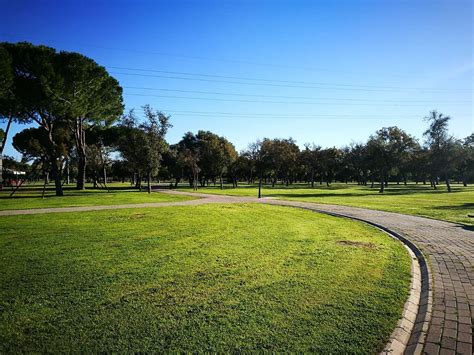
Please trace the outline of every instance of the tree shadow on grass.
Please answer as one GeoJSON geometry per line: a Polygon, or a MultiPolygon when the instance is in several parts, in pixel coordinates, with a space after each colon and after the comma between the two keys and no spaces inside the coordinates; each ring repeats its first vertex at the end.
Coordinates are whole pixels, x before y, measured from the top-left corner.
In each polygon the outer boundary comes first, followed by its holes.
{"type": "MultiPolygon", "coordinates": [[[[337,192],[341,191],[341,193],[331,194],[331,196],[356,196],[379,195],[378,191],[380,186],[377,183],[374,187],[357,185],[333,185],[329,186],[321,185],[317,185],[313,188],[309,185],[298,185],[288,186],[276,185],[273,187],[267,184],[262,186],[263,190],[267,193],[273,194],[269,191],[275,191],[274,194],[285,195],[284,193],[280,193],[279,191],[294,191],[305,190],[309,193],[293,194],[295,196],[310,196],[314,195],[318,196],[323,196],[323,194],[318,194],[319,191],[332,191],[337,192]],[[357,192],[350,192],[344,193],[344,190],[354,190],[355,188],[357,192]],[[313,194],[309,191],[315,191],[315,193],[313,194]]],[[[394,196],[399,195],[424,194],[454,194],[467,191],[463,188],[454,187],[451,193],[442,188],[435,190],[427,186],[419,185],[411,185],[407,186],[403,185],[389,185],[385,190],[384,194],[380,194],[381,196],[386,195],[390,195],[394,196]]],[[[237,188],[238,189],[258,189],[258,185],[244,185],[237,188]]],[[[226,186],[224,190],[230,189],[232,188],[226,186]]]]}
{"type": "Polygon", "coordinates": [[[278,192],[272,193],[268,191],[264,191],[263,195],[267,196],[283,198],[296,198],[300,199],[311,198],[324,198],[331,197],[335,198],[352,197],[361,197],[366,196],[373,195],[373,193],[368,194],[352,193],[342,193],[338,194],[330,193],[323,193],[303,194],[299,194],[295,193],[291,194],[279,193],[278,192]]]}
{"type": "MultiPolygon", "coordinates": [[[[336,198],[353,197],[380,196],[382,199],[385,196],[408,196],[420,194],[424,194],[426,198],[426,191],[420,191],[416,189],[396,190],[387,189],[384,193],[379,193],[377,187],[372,189],[362,190],[355,192],[337,192],[339,193],[329,192],[332,190],[326,190],[326,192],[322,189],[315,190],[314,194],[310,192],[306,193],[288,193],[277,191],[272,192],[272,189],[264,189],[264,194],[276,197],[297,198],[317,198],[332,197],[336,198]]],[[[448,192],[431,192],[434,194],[444,193],[449,194],[448,192]]],[[[456,192],[452,192],[452,194],[456,192]]]]}
{"type": "Polygon", "coordinates": [[[474,219],[474,203],[462,203],[464,204],[454,205],[440,206],[432,207],[433,209],[444,210],[465,210],[472,209],[472,213],[468,213],[473,216],[474,219]]]}
{"type": "MultiPolygon", "coordinates": [[[[63,189],[64,195],[60,198],[77,197],[84,196],[97,195],[109,193],[116,193],[145,192],[144,190],[140,191],[137,189],[133,189],[133,187],[113,186],[108,189],[102,188],[88,188],[85,190],[78,191],[73,187],[64,187],[63,189]]],[[[10,197],[11,190],[4,190],[5,194],[0,194],[0,200],[17,199],[40,198],[42,197],[43,187],[29,187],[24,189],[20,188],[14,195],[10,197]]],[[[45,198],[57,197],[55,194],[55,187],[48,186],[45,190],[45,198]]]]}

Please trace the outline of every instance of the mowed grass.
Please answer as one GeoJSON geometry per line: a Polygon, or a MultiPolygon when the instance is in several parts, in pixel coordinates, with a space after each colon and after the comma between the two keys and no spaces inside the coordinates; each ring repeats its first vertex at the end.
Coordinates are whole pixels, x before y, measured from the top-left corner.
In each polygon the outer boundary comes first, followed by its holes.
{"type": "Polygon", "coordinates": [[[373,353],[380,350],[395,326],[408,293],[410,278],[410,259],[402,244],[372,227],[356,222],[292,208],[251,204],[247,205],[212,205],[74,213],[0,217],[0,353],[39,352],[74,352],[251,351],[255,350],[332,353],[373,353]]]}
{"type": "MultiPolygon", "coordinates": [[[[427,217],[474,226],[474,218],[468,216],[474,214],[474,186],[452,185],[453,192],[448,193],[445,186],[440,184],[436,191],[427,186],[421,184],[417,185],[412,183],[406,186],[390,184],[383,195],[378,192],[378,187],[360,186],[353,184],[343,184],[337,183],[328,187],[324,185],[317,185],[313,188],[306,184],[297,184],[287,187],[278,185],[274,188],[267,186],[263,188],[262,196],[273,197],[281,199],[330,204],[346,205],[427,217]]],[[[241,184],[238,188],[234,189],[228,186],[223,190],[212,187],[199,188],[199,192],[203,193],[224,194],[242,196],[257,196],[258,186],[241,184]]]]}
{"type": "Polygon", "coordinates": [[[74,185],[64,186],[64,196],[60,197],[55,196],[54,185],[48,185],[44,200],[42,196],[43,185],[36,184],[32,184],[20,187],[18,191],[11,197],[9,196],[12,191],[11,187],[0,190],[0,210],[25,209],[47,208],[54,207],[69,207],[82,206],[105,205],[132,204],[154,202],[163,202],[180,201],[193,199],[192,197],[171,195],[154,193],[149,194],[145,191],[139,191],[131,187],[129,183],[114,183],[109,185],[110,192],[103,188],[94,188],[90,185],[83,191],[76,190],[74,185]]]}

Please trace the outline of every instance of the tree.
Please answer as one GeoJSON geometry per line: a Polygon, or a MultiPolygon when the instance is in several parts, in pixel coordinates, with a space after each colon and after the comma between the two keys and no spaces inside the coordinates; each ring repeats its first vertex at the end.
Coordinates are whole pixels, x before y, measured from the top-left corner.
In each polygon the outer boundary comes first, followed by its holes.
{"type": "Polygon", "coordinates": [[[349,146],[349,151],[345,159],[349,161],[352,166],[353,171],[352,172],[353,176],[360,185],[366,185],[367,183],[369,171],[369,163],[367,157],[367,148],[364,144],[360,143],[356,143],[349,146]]]}
{"type": "MultiPolygon", "coordinates": [[[[84,188],[85,154],[85,132],[89,127],[100,124],[107,125],[114,121],[122,112],[122,90],[115,79],[109,76],[104,68],[98,65],[92,60],[77,53],[63,52],[58,53],[52,48],[41,46],[34,46],[27,42],[18,44],[2,43],[0,47],[0,80],[10,82],[8,90],[0,92],[0,117],[8,119],[9,124],[14,120],[23,123],[35,122],[47,132],[50,140],[49,154],[53,155],[55,151],[53,137],[56,123],[61,121],[67,122],[76,139],[76,150],[79,165],[78,188],[84,188]],[[8,81],[8,73],[13,73],[13,79],[8,81]]],[[[62,195],[61,180],[61,170],[57,163],[52,163],[52,173],[55,179],[57,195],[62,195]]],[[[58,157],[51,156],[51,161],[57,161],[58,157]]]]}
{"type": "Polygon", "coordinates": [[[199,174],[201,170],[198,164],[200,161],[200,157],[201,155],[199,141],[196,135],[191,132],[187,132],[180,141],[177,145],[176,149],[178,153],[178,163],[182,168],[185,172],[188,177],[189,182],[195,191],[198,189],[199,174]]]}
{"type": "Polygon", "coordinates": [[[91,163],[90,176],[92,176],[94,187],[96,187],[102,175],[104,187],[108,190],[107,183],[107,170],[112,166],[112,154],[118,145],[119,131],[116,127],[111,127],[97,126],[89,130],[86,141],[87,144],[86,149],[88,159],[90,159],[91,163]]]}
{"type": "Polygon", "coordinates": [[[15,96],[15,91],[14,68],[12,64],[12,58],[10,53],[5,46],[5,43],[0,43],[0,122],[5,121],[7,122],[5,130],[0,129],[0,190],[3,185],[3,175],[2,162],[4,150],[12,122],[16,121],[20,123],[24,123],[28,120],[21,116],[17,109],[18,103],[15,96]]]}
{"type": "Polygon", "coordinates": [[[474,133],[460,141],[459,140],[455,146],[456,154],[456,171],[458,175],[464,186],[467,186],[468,181],[474,181],[474,133]]]}
{"type": "Polygon", "coordinates": [[[449,180],[450,173],[452,172],[454,162],[453,158],[454,138],[448,134],[448,123],[451,118],[433,110],[425,119],[429,124],[429,128],[424,133],[426,140],[426,145],[430,150],[430,155],[429,159],[431,168],[432,180],[432,184],[433,188],[436,188],[436,184],[435,180],[441,177],[444,177],[448,191],[451,192],[451,188],[449,180]]]}
{"type": "Polygon", "coordinates": [[[205,176],[204,177],[215,181],[219,176],[220,188],[223,189],[223,176],[231,165],[237,158],[237,153],[232,143],[231,143],[225,138],[208,131],[199,131],[196,136],[200,157],[199,167],[205,176]]]}
{"type": "MultiPolygon", "coordinates": [[[[0,46],[0,122],[6,118],[7,122],[6,130],[0,129],[0,161],[2,158],[2,154],[3,154],[8,134],[13,118],[13,114],[14,104],[12,88],[13,82],[13,72],[11,62],[11,57],[6,49],[0,46]]],[[[0,174],[0,188],[2,183],[2,179],[0,174]]]]}
{"type": "Polygon", "coordinates": [[[321,154],[321,165],[322,169],[321,180],[325,176],[326,185],[329,186],[332,182],[337,173],[337,171],[340,166],[342,156],[342,152],[335,147],[331,147],[333,148],[328,148],[321,151],[320,156],[321,154]]]}
{"type": "Polygon", "coordinates": [[[63,81],[57,73],[57,57],[54,49],[43,46],[34,46],[29,43],[20,43],[16,44],[2,43],[1,47],[7,52],[11,61],[11,71],[13,75],[13,82],[10,87],[8,97],[3,99],[1,105],[1,116],[9,115],[9,121],[15,120],[21,123],[35,122],[46,132],[48,140],[47,149],[49,161],[51,165],[51,173],[55,183],[56,196],[63,195],[60,163],[55,138],[55,130],[59,122],[64,121],[64,103],[56,93],[61,92],[63,81]]]}
{"type": "Polygon", "coordinates": [[[136,183],[136,187],[141,189],[141,181],[144,173],[147,177],[148,192],[151,193],[151,179],[158,171],[161,164],[162,156],[168,148],[165,138],[166,133],[171,126],[169,122],[170,117],[159,111],[155,111],[148,105],[144,105],[143,109],[145,113],[146,122],[139,124],[133,110],[123,116],[117,130],[118,149],[125,160],[134,176],[137,176],[136,183]]]}
{"type": "Polygon", "coordinates": [[[144,140],[144,136],[143,131],[138,128],[138,119],[135,114],[133,109],[123,116],[117,128],[117,147],[122,157],[126,162],[126,164],[132,176],[132,184],[135,183],[135,187],[141,191],[141,184],[143,169],[144,164],[145,166],[145,160],[143,154],[141,154],[142,144],[144,140]]]}
{"type": "Polygon", "coordinates": [[[265,138],[261,141],[257,141],[254,143],[250,144],[247,150],[247,155],[252,162],[255,167],[255,171],[258,177],[259,184],[258,185],[258,198],[262,197],[261,189],[262,191],[262,182],[264,177],[268,174],[270,174],[273,168],[272,165],[272,140],[265,138]]]}
{"type": "Polygon", "coordinates": [[[159,168],[161,163],[163,153],[169,148],[165,140],[166,133],[171,126],[169,122],[170,117],[159,111],[154,111],[148,104],[143,107],[147,121],[139,126],[144,133],[144,140],[142,146],[142,151],[145,161],[145,169],[147,176],[148,193],[151,193],[151,181],[152,175],[157,174],[159,168]]]}
{"type": "Polygon", "coordinates": [[[309,176],[309,180],[312,188],[314,188],[315,173],[320,167],[320,155],[321,147],[315,145],[305,144],[305,149],[301,153],[301,160],[309,176]]]}
{"type": "Polygon", "coordinates": [[[415,139],[397,127],[389,127],[380,129],[368,139],[367,147],[373,169],[379,173],[381,186],[379,192],[383,193],[392,169],[399,166],[400,163],[409,150],[415,147],[415,139]]]}
{"type": "MultiPolygon", "coordinates": [[[[45,180],[45,186],[48,182],[51,165],[49,150],[49,141],[47,133],[42,128],[28,128],[16,134],[13,138],[13,147],[22,154],[24,160],[28,161],[33,160],[33,167],[37,167],[40,166],[45,180]]],[[[66,157],[72,148],[73,143],[72,138],[67,129],[64,125],[63,127],[57,127],[54,132],[54,139],[57,143],[55,146],[57,156],[66,157]]]]}
{"type": "Polygon", "coordinates": [[[98,126],[108,126],[115,122],[123,112],[122,89],[117,80],[109,75],[104,67],[100,66],[93,60],[78,53],[68,52],[60,52],[57,57],[58,65],[58,73],[63,81],[61,93],[57,93],[58,98],[64,103],[64,115],[75,138],[78,161],[78,170],[77,189],[81,190],[85,188],[85,172],[87,159],[86,148],[86,132],[98,126]]]}

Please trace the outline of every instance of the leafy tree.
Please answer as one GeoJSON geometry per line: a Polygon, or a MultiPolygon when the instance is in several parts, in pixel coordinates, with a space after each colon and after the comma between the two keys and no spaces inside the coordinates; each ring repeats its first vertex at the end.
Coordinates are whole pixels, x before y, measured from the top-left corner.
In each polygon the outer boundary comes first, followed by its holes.
{"type": "Polygon", "coordinates": [[[315,145],[305,144],[305,149],[301,153],[301,161],[306,170],[306,171],[309,176],[309,180],[313,189],[314,187],[315,175],[320,167],[320,155],[321,147],[315,145]]]}
{"type": "Polygon", "coordinates": [[[162,166],[159,176],[169,180],[174,180],[174,187],[177,187],[182,178],[184,167],[181,163],[179,159],[179,153],[176,145],[171,145],[167,151],[165,151],[162,157],[162,166]]]}
{"type": "Polygon", "coordinates": [[[115,127],[96,126],[90,130],[86,140],[87,145],[86,148],[87,156],[90,156],[91,164],[90,175],[92,178],[94,187],[96,187],[102,176],[104,187],[108,189],[107,184],[107,171],[111,166],[113,162],[112,159],[112,153],[118,145],[118,137],[119,130],[115,127]]]}
{"type": "Polygon", "coordinates": [[[415,139],[397,127],[389,127],[387,128],[383,128],[377,131],[376,134],[371,136],[367,144],[369,155],[373,164],[373,169],[379,172],[381,186],[379,192],[383,193],[386,185],[388,181],[388,177],[391,171],[394,167],[398,167],[400,163],[409,151],[415,147],[415,139]]]}
{"type": "Polygon", "coordinates": [[[237,153],[232,143],[231,143],[225,138],[208,131],[199,131],[196,137],[199,148],[200,158],[199,166],[205,177],[215,181],[218,176],[219,178],[221,190],[223,188],[223,176],[227,171],[228,169],[237,158],[237,153]]]}
{"type": "Polygon", "coordinates": [[[159,111],[155,111],[148,105],[144,105],[143,109],[145,113],[146,122],[139,124],[133,110],[123,117],[118,128],[118,148],[123,157],[127,162],[130,168],[137,176],[137,188],[141,189],[141,182],[143,174],[147,175],[148,188],[148,192],[151,193],[151,179],[157,173],[161,164],[162,156],[166,151],[168,147],[164,137],[171,126],[168,116],[159,111]]]}
{"type": "Polygon", "coordinates": [[[359,183],[357,184],[366,185],[367,183],[369,172],[369,164],[367,156],[367,148],[365,144],[360,143],[356,143],[350,145],[348,153],[345,156],[345,160],[352,165],[352,177],[359,183]]]}
{"type": "Polygon", "coordinates": [[[93,60],[78,53],[68,52],[61,52],[57,55],[58,67],[58,74],[63,80],[61,92],[56,94],[64,105],[64,115],[75,138],[78,167],[77,189],[81,190],[85,188],[86,166],[87,159],[86,148],[86,132],[98,126],[109,126],[119,118],[123,111],[122,94],[122,89],[116,79],[110,76],[104,67],[100,66],[93,60]]]}
{"type": "Polygon", "coordinates": [[[57,195],[62,195],[61,172],[58,156],[54,156],[56,152],[54,137],[54,131],[59,122],[67,122],[70,128],[75,134],[79,168],[78,186],[83,189],[85,162],[85,130],[90,126],[97,124],[107,124],[116,119],[121,113],[123,108],[121,94],[121,89],[117,81],[109,76],[103,67],[98,66],[94,61],[77,53],[62,52],[58,53],[52,48],[41,46],[36,46],[26,42],[17,44],[5,43],[0,44],[0,80],[5,77],[4,73],[13,73],[13,78],[6,93],[0,93],[0,117],[7,117],[9,121],[15,120],[21,123],[35,122],[47,132],[49,141],[48,149],[51,163],[51,171],[55,181],[57,195]],[[11,70],[1,70],[5,67],[11,70]]]}
{"type": "Polygon", "coordinates": [[[321,160],[322,172],[321,179],[325,178],[326,184],[328,187],[332,182],[337,173],[339,166],[342,159],[343,152],[335,147],[331,147],[333,148],[328,148],[321,151],[321,160]]]}
{"type": "Polygon", "coordinates": [[[263,179],[266,175],[271,174],[274,169],[273,165],[274,161],[273,152],[273,141],[265,137],[262,141],[258,141],[249,145],[248,150],[248,155],[253,162],[255,167],[259,182],[258,187],[258,198],[263,197],[261,192],[263,179]]]}
{"type": "Polygon", "coordinates": [[[132,183],[135,183],[135,187],[141,190],[141,183],[143,171],[143,167],[146,163],[144,157],[141,153],[142,144],[144,140],[144,136],[143,131],[140,130],[138,126],[138,119],[132,109],[130,111],[122,117],[117,129],[117,147],[122,157],[126,162],[126,164],[132,176],[132,183]]]}
{"type": "MultiPolygon", "coordinates": [[[[1,161],[4,150],[9,130],[14,117],[14,110],[15,104],[14,104],[12,87],[13,85],[13,69],[11,61],[11,57],[7,50],[0,45],[0,121],[7,120],[6,130],[0,129],[0,159],[1,161]]],[[[0,184],[2,183],[0,175],[0,184]]]]}
{"type": "Polygon", "coordinates": [[[10,96],[2,101],[1,108],[3,118],[7,112],[11,119],[23,123],[35,122],[46,132],[48,140],[47,150],[51,167],[51,173],[55,183],[56,195],[63,195],[62,187],[60,159],[55,138],[55,129],[63,119],[63,103],[56,93],[62,91],[62,79],[57,74],[57,59],[55,49],[43,46],[34,46],[28,43],[20,43],[16,44],[2,43],[1,47],[10,55],[13,78],[13,82],[9,90],[10,96]]]}
{"type": "MultiPolygon", "coordinates": [[[[46,184],[48,182],[51,165],[49,150],[49,141],[47,133],[42,128],[28,128],[16,134],[13,138],[13,147],[23,155],[23,159],[27,161],[33,160],[33,167],[41,166],[46,184]]],[[[66,157],[73,146],[72,138],[65,126],[61,127],[57,127],[54,132],[54,139],[57,143],[55,146],[57,156],[66,157]]]]}
{"type": "Polygon", "coordinates": [[[448,192],[451,192],[449,177],[454,167],[453,153],[454,145],[454,139],[448,132],[448,123],[451,118],[435,111],[430,112],[429,116],[425,117],[425,119],[429,124],[429,128],[424,133],[426,140],[426,145],[430,150],[429,162],[431,167],[432,183],[433,188],[436,188],[436,180],[442,176],[445,180],[448,192]]]}
{"type": "Polygon", "coordinates": [[[198,164],[200,161],[200,157],[201,155],[199,142],[197,136],[191,132],[187,132],[180,141],[177,145],[178,159],[178,164],[184,169],[182,170],[186,169],[186,173],[188,177],[188,181],[194,190],[198,190],[199,174],[201,170],[198,164]]]}
{"type": "Polygon", "coordinates": [[[171,126],[169,121],[170,117],[159,111],[155,111],[148,105],[143,106],[147,122],[140,125],[140,129],[144,132],[143,136],[144,140],[142,143],[142,151],[145,161],[144,171],[145,169],[147,176],[148,193],[151,193],[151,179],[153,175],[157,174],[158,170],[160,167],[163,153],[169,148],[165,140],[166,133],[171,126]]]}
{"type": "Polygon", "coordinates": [[[455,149],[457,158],[456,159],[456,171],[462,182],[464,186],[467,186],[468,181],[474,181],[474,133],[461,141],[457,142],[455,149]]]}

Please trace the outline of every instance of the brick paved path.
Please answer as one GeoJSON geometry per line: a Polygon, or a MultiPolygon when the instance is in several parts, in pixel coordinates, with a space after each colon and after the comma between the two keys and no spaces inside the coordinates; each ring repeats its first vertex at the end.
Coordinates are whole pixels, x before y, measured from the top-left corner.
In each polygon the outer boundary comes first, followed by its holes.
{"type": "MultiPolygon", "coordinates": [[[[163,193],[182,194],[203,197],[202,199],[187,201],[125,205],[49,208],[41,209],[0,211],[0,216],[41,213],[89,211],[115,209],[194,205],[213,203],[261,203],[297,207],[359,219],[390,229],[418,247],[428,259],[430,265],[431,279],[426,280],[422,295],[428,293],[428,282],[432,288],[432,312],[428,312],[430,304],[421,304],[415,326],[415,333],[421,330],[423,318],[428,315],[429,326],[426,338],[420,340],[425,343],[424,352],[430,354],[472,354],[472,334],[474,298],[474,232],[460,225],[426,218],[352,207],[281,200],[265,198],[237,197],[191,193],[168,190],[163,193]]],[[[417,339],[412,337],[406,352],[410,353],[414,351],[417,339]]]]}
{"type": "MultiPolygon", "coordinates": [[[[431,318],[424,348],[424,352],[430,354],[472,354],[472,334],[474,298],[474,232],[456,224],[419,217],[353,207],[285,201],[273,201],[269,203],[295,206],[339,214],[364,220],[386,227],[402,236],[417,246],[429,260],[432,281],[433,297],[431,318]]],[[[415,348],[413,344],[406,349],[409,354],[415,348]]],[[[426,286],[422,293],[427,291],[426,286]]],[[[415,333],[418,325],[415,324],[415,333]]],[[[421,312],[427,311],[422,308],[421,312]]]]}

